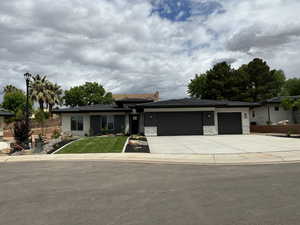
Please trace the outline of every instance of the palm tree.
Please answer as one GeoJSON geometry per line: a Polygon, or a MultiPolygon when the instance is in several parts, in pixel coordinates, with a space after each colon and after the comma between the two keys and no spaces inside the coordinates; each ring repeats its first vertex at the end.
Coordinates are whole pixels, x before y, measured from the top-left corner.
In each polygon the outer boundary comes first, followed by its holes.
{"type": "Polygon", "coordinates": [[[51,113],[54,106],[56,105],[60,105],[62,102],[62,96],[63,92],[61,88],[62,87],[55,83],[53,83],[48,81],[46,85],[46,89],[48,90],[48,98],[46,100],[47,107],[49,108],[49,112],[51,113]]]}
{"type": "Polygon", "coordinates": [[[49,90],[47,90],[47,78],[46,76],[42,76],[38,74],[32,77],[32,81],[30,83],[30,95],[32,100],[36,102],[38,102],[40,110],[43,110],[44,112],[44,103],[46,103],[49,98],[50,94],[49,95],[49,90]]]}

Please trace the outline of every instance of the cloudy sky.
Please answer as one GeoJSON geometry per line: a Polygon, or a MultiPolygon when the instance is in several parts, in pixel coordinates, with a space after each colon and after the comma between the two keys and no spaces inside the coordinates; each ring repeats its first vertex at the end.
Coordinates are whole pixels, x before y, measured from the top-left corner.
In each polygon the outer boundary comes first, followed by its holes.
{"type": "Polygon", "coordinates": [[[58,0],[0,0],[0,88],[9,83],[24,88],[23,74],[27,71],[47,75],[49,79],[58,83],[65,88],[84,83],[86,81],[96,81],[102,83],[106,89],[115,93],[142,93],[160,91],[162,98],[173,98],[185,96],[187,83],[197,73],[204,72],[217,62],[226,60],[236,67],[256,57],[262,57],[274,68],[284,70],[287,77],[300,77],[300,22],[299,18],[300,8],[300,0],[58,0]]]}

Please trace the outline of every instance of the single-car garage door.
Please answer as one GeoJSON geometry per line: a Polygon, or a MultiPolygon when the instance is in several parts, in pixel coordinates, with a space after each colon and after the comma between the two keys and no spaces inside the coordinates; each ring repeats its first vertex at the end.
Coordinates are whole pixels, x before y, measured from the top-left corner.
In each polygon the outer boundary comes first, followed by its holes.
{"type": "Polygon", "coordinates": [[[218,133],[221,134],[242,134],[242,128],[241,113],[237,112],[233,112],[235,113],[218,113],[218,133]]]}
{"type": "Polygon", "coordinates": [[[202,112],[159,112],[161,113],[157,113],[157,134],[161,136],[183,135],[203,135],[203,133],[202,112]]]}

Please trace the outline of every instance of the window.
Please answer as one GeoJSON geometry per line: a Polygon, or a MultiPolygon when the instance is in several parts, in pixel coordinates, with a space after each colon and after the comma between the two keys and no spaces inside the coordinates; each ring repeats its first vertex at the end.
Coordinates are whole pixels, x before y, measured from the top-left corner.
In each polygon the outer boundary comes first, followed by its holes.
{"type": "Polygon", "coordinates": [[[110,116],[112,115],[108,116],[107,117],[107,128],[110,130],[114,129],[114,116],[110,116]]]}
{"type": "Polygon", "coordinates": [[[83,116],[71,116],[71,130],[74,131],[83,131],[83,116]]]}
{"type": "Polygon", "coordinates": [[[106,129],[110,130],[114,129],[114,117],[113,115],[109,115],[107,116],[101,116],[102,120],[101,123],[101,127],[102,129],[106,129]]]}
{"type": "Polygon", "coordinates": [[[274,107],[275,111],[279,111],[279,106],[276,106],[274,107]]]}
{"type": "Polygon", "coordinates": [[[106,129],[107,127],[107,117],[105,116],[101,116],[102,120],[101,118],[101,127],[102,129],[106,129]]]}

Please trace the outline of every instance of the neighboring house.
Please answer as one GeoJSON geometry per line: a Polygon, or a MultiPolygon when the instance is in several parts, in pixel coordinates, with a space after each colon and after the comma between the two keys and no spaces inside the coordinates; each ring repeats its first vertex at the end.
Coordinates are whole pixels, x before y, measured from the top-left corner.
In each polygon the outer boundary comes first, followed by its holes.
{"type": "Polygon", "coordinates": [[[281,121],[285,121],[288,120],[288,123],[291,124],[300,123],[300,114],[299,110],[295,111],[291,109],[287,110],[284,109],[281,105],[282,100],[286,98],[291,98],[295,100],[300,98],[300,96],[281,96],[279,97],[275,97],[267,100],[258,104],[250,110],[250,118],[251,124],[262,125],[272,124],[276,124],[281,121]]]}
{"type": "Polygon", "coordinates": [[[0,108],[0,139],[3,138],[3,131],[5,124],[5,118],[14,116],[14,114],[4,109],[0,108]]]}
{"type": "Polygon", "coordinates": [[[147,136],[176,135],[206,135],[229,134],[249,134],[249,110],[252,104],[243,102],[204,100],[191,98],[161,101],[155,101],[151,99],[125,98],[126,99],[116,100],[114,104],[110,105],[95,105],[54,110],[54,113],[61,114],[62,124],[62,131],[66,133],[70,132],[74,135],[82,136],[85,135],[95,135],[103,133],[103,131],[107,131],[111,133],[125,133],[132,134],[143,133],[147,136]]]}
{"type": "Polygon", "coordinates": [[[154,93],[142,94],[113,94],[113,96],[112,96],[114,100],[132,99],[145,99],[149,100],[158,101],[159,99],[159,93],[158,91],[154,93]]]}

